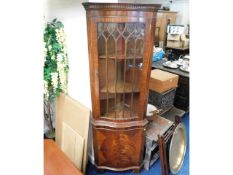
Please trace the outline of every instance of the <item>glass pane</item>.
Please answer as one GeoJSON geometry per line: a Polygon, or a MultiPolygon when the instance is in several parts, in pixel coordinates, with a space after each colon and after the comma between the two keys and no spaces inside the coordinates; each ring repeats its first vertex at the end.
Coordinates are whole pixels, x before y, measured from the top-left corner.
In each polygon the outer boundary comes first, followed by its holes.
{"type": "Polygon", "coordinates": [[[98,49],[99,55],[103,55],[101,56],[106,55],[105,50],[106,52],[105,45],[105,40],[103,36],[99,36],[101,37],[98,39],[98,47],[99,45],[98,49]]]}
{"type": "Polygon", "coordinates": [[[100,114],[102,118],[110,119],[115,120],[125,120],[134,119],[138,117],[138,109],[139,95],[141,75],[143,62],[144,38],[144,23],[97,23],[98,35],[99,72],[100,100],[100,114]]]}
{"type": "Polygon", "coordinates": [[[109,58],[114,58],[115,56],[115,41],[113,36],[110,36],[107,41],[107,51],[109,58]]]}
{"type": "Polygon", "coordinates": [[[131,58],[130,57],[132,58],[135,54],[136,45],[135,40],[134,38],[130,37],[127,41],[127,48],[126,55],[127,53],[127,58],[131,58]]]}
{"type": "Polygon", "coordinates": [[[120,36],[117,40],[117,59],[125,59],[125,40],[123,36],[120,36]]]}

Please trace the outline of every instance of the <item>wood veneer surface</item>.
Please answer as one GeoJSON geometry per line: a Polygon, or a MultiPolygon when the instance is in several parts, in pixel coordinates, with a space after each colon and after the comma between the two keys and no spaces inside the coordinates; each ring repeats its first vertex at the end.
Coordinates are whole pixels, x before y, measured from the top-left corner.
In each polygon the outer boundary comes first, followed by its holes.
{"type": "Polygon", "coordinates": [[[55,143],[55,142],[49,139],[45,139],[44,142],[44,175],[83,175],[73,164],[68,158],[58,147],[55,143]]]}

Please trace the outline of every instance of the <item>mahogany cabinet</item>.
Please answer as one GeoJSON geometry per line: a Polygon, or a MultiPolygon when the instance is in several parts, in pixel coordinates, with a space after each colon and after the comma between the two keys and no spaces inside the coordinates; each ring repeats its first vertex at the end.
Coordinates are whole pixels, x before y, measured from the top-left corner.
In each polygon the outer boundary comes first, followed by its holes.
{"type": "Polygon", "coordinates": [[[135,171],[139,171],[143,163],[143,157],[145,137],[145,127],[147,123],[146,116],[146,111],[148,96],[148,85],[150,76],[153,45],[156,20],[156,13],[160,5],[152,4],[148,5],[142,4],[112,3],[82,3],[86,10],[87,20],[88,42],[91,87],[92,107],[93,116],[92,120],[93,138],[95,165],[98,169],[107,169],[121,171],[132,169],[135,171]]]}

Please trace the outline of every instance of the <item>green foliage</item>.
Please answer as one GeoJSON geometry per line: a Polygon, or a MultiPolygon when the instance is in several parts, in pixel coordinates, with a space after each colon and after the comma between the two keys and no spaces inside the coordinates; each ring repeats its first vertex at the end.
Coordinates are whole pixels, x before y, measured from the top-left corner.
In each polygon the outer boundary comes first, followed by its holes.
{"type": "Polygon", "coordinates": [[[45,100],[49,100],[50,101],[56,97],[62,92],[67,92],[67,76],[69,69],[68,65],[67,52],[65,41],[64,26],[61,22],[56,20],[55,18],[52,22],[48,22],[45,27],[44,32],[45,54],[44,52],[45,57],[44,64],[44,77],[45,89],[44,94],[45,100]]]}

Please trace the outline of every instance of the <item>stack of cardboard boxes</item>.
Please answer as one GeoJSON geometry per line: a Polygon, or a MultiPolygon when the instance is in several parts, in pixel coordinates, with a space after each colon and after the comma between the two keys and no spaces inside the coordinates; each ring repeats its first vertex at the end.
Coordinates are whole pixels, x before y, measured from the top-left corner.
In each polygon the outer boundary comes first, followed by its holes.
{"type": "Polygon", "coordinates": [[[178,80],[179,76],[171,73],[156,69],[155,69],[151,71],[151,77],[149,83],[149,103],[155,106],[159,109],[161,109],[161,112],[158,114],[161,114],[171,109],[173,106],[175,96],[176,88],[178,84],[178,80]]]}
{"type": "Polygon", "coordinates": [[[186,35],[182,34],[168,34],[167,37],[167,47],[176,48],[185,48],[189,47],[189,39],[186,38],[186,35]]]}
{"type": "Polygon", "coordinates": [[[169,25],[167,29],[167,47],[176,48],[185,48],[189,47],[189,40],[184,33],[184,26],[180,25],[169,25]]]}

